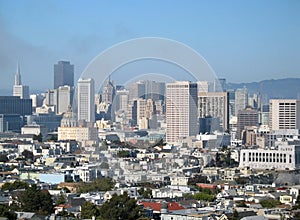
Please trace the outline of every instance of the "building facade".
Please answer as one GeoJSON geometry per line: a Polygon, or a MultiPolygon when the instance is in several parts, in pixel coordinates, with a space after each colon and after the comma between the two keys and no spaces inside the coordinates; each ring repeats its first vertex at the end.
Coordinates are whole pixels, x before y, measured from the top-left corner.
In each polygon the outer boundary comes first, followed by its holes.
{"type": "Polygon", "coordinates": [[[221,127],[223,131],[227,131],[229,128],[229,104],[228,93],[226,92],[202,92],[198,93],[198,117],[201,118],[208,118],[206,117],[218,118],[220,123],[220,127],[221,127]]]}
{"type": "Polygon", "coordinates": [[[269,126],[271,130],[288,129],[300,129],[300,100],[292,99],[271,99],[270,102],[270,111],[269,122],[269,126]]]}
{"type": "Polygon", "coordinates": [[[6,131],[20,132],[23,125],[23,121],[20,115],[16,114],[0,114],[0,132],[8,132],[6,131]]]}
{"type": "Polygon", "coordinates": [[[234,107],[235,116],[237,116],[237,115],[239,111],[239,110],[243,110],[247,107],[248,103],[248,90],[245,88],[238,88],[240,89],[236,89],[235,94],[235,109],[234,107]]]}
{"type": "Polygon", "coordinates": [[[243,110],[239,110],[237,120],[237,136],[235,136],[239,139],[242,139],[242,131],[247,127],[254,126],[258,126],[258,111],[249,107],[243,110]]]}
{"type": "Polygon", "coordinates": [[[94,80],[90,78],[86,79],[79,78],[78,82],[77,91],[77,106],[78,112],[77,114],[78,120],[84,120],[87,122],[94,122],[95,120],[95,108],[94,99],[95,95],[94,80]]]}
{"type": "Polygon", "coordinates": [[[172,83],[166,83],[166,119],[167,127],[166,136],[167,142],[176,142],[185,137],[196,135],[198,132],[198,124],[197,101],[198,103],[197,94],[197,84],[186,81],[180,81],[172,83]]]}
{"type": "Polygon", "coordinates": [[[72,87],[66,85],[64,86],[60,86],[57,91],[58,97],[57,108],[57,112],[58,114],[62,114],[68,111],[69,106],[72,105],[73,99],[73,91],[72,87]]]}
{"type": "Polygon", "coordinates": [[[69,86],[73,87],[74,85],[74,65],[70,64],[70,62],[68,61],[58,61],[58,63],[56,64],[54,64],[54,89],[56,89],[60,86],[68,85],[69,86]]]}
{"type": "Polygon", "coordinates": [[[21,99],[20,97],[14,96],[0,96],[0,114],[18,114],[22,116],[29,115],[33,114],[32,113],[32,100],[30,99],[21,99]]]}
{"type": "Polygon", "coordinates": [[[300,143],[292,144],[288,142],[283,142],[275,149],[242,149],[240,153],[240,160],[239,167],[248,167],[254,169],[267,169],[272,170],[270,169],[281,170],[294,170],[300,168],[300,143]]]}
{"type": "Polygon", "coordinates": [[[18,96],[22,99],[29,99],[29,87],[25,85],[22,85],[20,71],[19,63],[17,66],[17,68],[15,76],[15,82],[13,88],[13,96],[18,96]]]}

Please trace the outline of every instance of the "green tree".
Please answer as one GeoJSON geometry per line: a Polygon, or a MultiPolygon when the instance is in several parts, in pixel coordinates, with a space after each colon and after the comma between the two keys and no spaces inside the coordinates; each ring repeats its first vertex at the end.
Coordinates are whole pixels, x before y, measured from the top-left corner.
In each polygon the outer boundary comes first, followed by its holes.
{"type": "Polygon", "coordinates": [[[8,161],[9,160],[7,156],[7,154],[5,154],[1,153],[0,156],[0,162],[4,162],[4,163],[8,161]]]}
{"type": "Polygon", "coordinates": [[[33,161],[34,160],[34,156],[33,152],[28,150],[24,150],[22,153],[22,156],[24,156],[26,160],[30,160],[33,161]]]}
{"type": "Polygon", "coordinates": [[[120,150],[122,151],[118,151],[117,156],[120,158],[125,158],[130,156],[130,152],[125,150],[120,150]]]}
{"type": "Polygon", "coordinates": [[[188,185],[192,185],[196,186],[197,183],[206,183],[208,182],[207,177],[208,176],[196,175],[195,176],[188,179],[188,185]]]}
{"type": "Polygon", "coordinates": [[[280,201],[273,199],[267,199],[263,200],[259,203],[265,208],[272,208],[276,207],[276,206],[281,204],[280,201]]]}
{"type": "Polygon", "coordinates": [[[92,217],[95,217],[99,215],[99,211],[95,205],[93,203],[89,202],[84,202],[81,207],[81,219],[92,219],[92,217]]]}
{"type": "Polygon", "coordinates": [[[199,192],[201,193],[198,193],[194,195],[194,199],[199,200],[207,201],[211,202],[215,200],[215,196],[210,194],[208,194],[204,192],[199,192]]]}
{"type": "Polygon", "coordinates": [[[17,219],[17,217],[16,213],[15,213],[11,211],[10,211],[8,206],[3,204],[0,204],[0,217],[5,217],[9,220],[13,220],[17,219]]]}
{"type": "Polygon", "coordinates": [[[36,188],[36,185],[33,185],[33,186],[27,189],[26,191],[22,192],[22,193],[19,199],[20,204],[20,209],[21,211],[30,212],[34,212],[38,214],[47,215],[52,213],[53,211],[53,202],[51,196],[48,191],[40,190],[36,188]]]}
{"type": "Polygon", "coordinates": [[[101,143],[100,150],[101,151],[106,151],[108,148],[106,141],[104,141],[101,143]]]}
{"type": "Polygon", "coordinates": [[[101,179],[97,179],[91,182],[84,183],[82,182],[80,183],[78,191],[80,193],[92,192],[99,191],[108,191],[112,189],[115,185],[115,182],[110,178],[99,178],[101,179]]]}
{"type": "Polygon", "coordinates": [[[122,195],[117,196],[119,195],[114,194],[110,200],[105,202],[100,208],[100,210],[99,208],[100,214],[99,218],[102,220],[115,220],[119,219],[126,220],[135,220],[139,218],[141,216],[140,207],[137,205],[136,200],[130,198],[126,192],[122,195]]]}
{"type": "Polygon", "coordinates": [[[64,195],[62,194],[60,194],[57,198],[55,204],[58,205],[62,204],[66,204],[66,200],[67,201],[64,195]]]}
{"type": "Polygon", "coordinates": [[[37,140],[38,142],[42,142],[43,137],[41,133],[37,134],[39,135],[33,135],[33,140],[37,140]]]}
{"type": "Polygon", "coordinates": [[[29,184],[27,182],[19,181],[14,181],[16,182],[8,183],[9,182],[4,183],[4,185],[0,188],[4,191],[9,190],[7,191],[12,191],[18,189],[27,189],[29,188],[29,184]]]}
{"type": "Polygon", "coordinates": [[[138,191],[139,195],[143,197],[144,199],[148,199],[152,198],[152,190],[148,188],[147,187],[146,191],[144,187],[141,187],[138,191]]]}

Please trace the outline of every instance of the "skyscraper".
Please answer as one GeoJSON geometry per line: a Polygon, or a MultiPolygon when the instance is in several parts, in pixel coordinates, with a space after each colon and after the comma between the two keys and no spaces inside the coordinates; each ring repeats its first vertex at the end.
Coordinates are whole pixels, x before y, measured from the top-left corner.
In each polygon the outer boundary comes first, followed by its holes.
{"type": "Polygon", "coordinates": [[[237,115],[239,111],[239,110],[243,110],[247,107],[248,103],[248,90],[244,87],[245,88],[240,89],[242,88],[236,90],[235,93],[235,114],[237,117],[237,115]]]}
{"type": "Polygon", "coordinates": [[[138,82],[131,83],[129,86],[129,100],[132,101],[132,100],[140,98],[145,97],[146,89],[146,87],[144,81],[136,81],[138,82]]]}
{"type": "Polygon", "coordinates": [[[57,91],[58,96],[57,109],[57,113],[59,114],[66,113],[71,105],[73,100],[73,90],[70,86],[64,85],[66,86],[60,86],[57,91]]]}
{"type": "Polygon", "coordinates": [[[242,139],[242,135],[241,135],[243,130],[248,126],[258,126],[258,120],[259,122],[258,115],[258,111],[255,109],[251,109],[253,108],[249,107],[243,110],[239,110],[238,114],[237,129],[237,138],[242,139]]]}
{"type": "Polygon", "coordinates": [[[184,137],[192,136],[198,133],[197,119],[198,121],[197,112],[197,84],[186,81],[178,81],[180,82],[168,83],[166,85],[166,119],[167,127],[166,136],[167,142],[175,142],[184,137]]]}
{"type": "Polygon", "coordinates": [[[94,80],[90,78],[86,79],[80,78],[78,81],[77,92],[77,96],[78,120],[84,120],[87,122],[94,122],[95,120],[95,108],[94,99],[95,95],[94,80]]]}
{"type": "Polygon", "coordinates": [[[71,65],[69,61],[58,61],[58,63],[56,64],[54,64],[54,89],[56,89],[60,86],[68,85],[69,86],[73,87],[74,85],[74,65],[71,65]]]}
{"type": "Polygon", "coordinates": [[[225,92],[227,88],[226,87],[226,79],[222,78],[218,78],[220,79],[215,79],[214,82],[214,92],[225,92]]]}
{"type": "Polygon", "coordinates": [[[109,103],[107,104],[112,104],[115,96],[115,87],[113,83],[110,79],[110,77],[106,82],[104,86],[103,87],[102,102],[109,103]]]}
{"type": "Polygon", "coordinates": [[[288,129],[300,129],[300,100],[290,99],[273,99],[271,100],[270,101],[270,112],[269,125],[271,130],[288,129]]]}
{"type": "Polygon", "coordinates": [[[211,117],[214,118],[219,118],[221,128],[225,131],[229,129],[229,100],[228,93],[226,92],[201,92],[199,93],[198,94],[198,114],[199,118],[211,117]]]}
{"type": "Polygon", "coordinates": [[[207,81],[197,81],[198,93],[201,92],[207,92],[205,93],[209,92],[209,82],[207,81]]]}
{"type": "Polygon", "coordinates": [[[116,93],[116,98],[115,103],[116,103],[115,107],[116,105],[115,111],[119,111],[119,110],[127,112],[128,110],[129,91],[124,89],[122,90],[117,90],[116,93]]]}
{"type": "Polygon", "coordinates": [[[0,114],[18,114],[22,116],[29,115],[33,114],[32,113],[32,100],[30,99],[20,99],[20,97],[8,96],[0,96],[0,114]]]}
{"type": "Polygon", "coordinates": [[[29,99],[29,87],[25,85],[22,85],[20,71],[19,63],[17,66],[17,68],[15,76],[15,82],[13,88],[13,96],[18,96],[22,99],[29,99]]]}

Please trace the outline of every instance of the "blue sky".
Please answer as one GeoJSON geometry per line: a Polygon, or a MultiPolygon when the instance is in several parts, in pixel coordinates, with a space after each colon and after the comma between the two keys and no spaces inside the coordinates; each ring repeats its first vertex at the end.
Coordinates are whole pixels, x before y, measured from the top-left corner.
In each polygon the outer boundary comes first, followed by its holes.
{"type": "Polygon", "coordinates": [[[300,1],[296,0],[278,1],[274,0],[228,1],[201,1],[196,0],[178,1],[147,0],[105,1],[29,0],[0,0],[0,88],[12,88],[16,66],[18,61],[20,62],[23,83],[35,89],[45,89],[53,87],[53,64],[60,60],[70,60],[75,66],[76,80],[89,62],[102,51],[122,41],[139,37],[160,37],[169,38],[183,43],[193,48],[205,58],[215,71],[218,77],[226,78],[230,82],[248,82],[289,77],[300,77],[300,1]]]}

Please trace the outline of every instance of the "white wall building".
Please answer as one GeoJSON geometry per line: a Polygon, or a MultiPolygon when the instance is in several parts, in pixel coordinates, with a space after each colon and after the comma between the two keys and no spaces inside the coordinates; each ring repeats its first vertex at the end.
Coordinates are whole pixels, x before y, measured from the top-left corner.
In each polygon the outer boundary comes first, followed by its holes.
{"type": "Polygon", "coordinates": [[[197,101],[197,84],[186,81],[180,81],[172,83],[166,83],[166,120],[167,125],[166,138],[167,142],[178,142],[179,139],[190,136],[196,135],[198,132],[198,126],[197,101]]]}
{"type": "Polygon", "coordinates": [[[300,100],[292,99],[273,99],[271,100],[270,101],[270,111],[269,126],[271,130],[288,129],[300,129],[300,100]]]}
{"type": "Polygon", "coordinates": [[[95,120],[95,108],[94,99],[95,95],[94,80],[90,78],[86,79],[81,78],[78,80],[77,95],[78,120],[84,120],[88,122],[94,122],[95,120]]]}
{"type": "Polygon", "coordinates": [[[61,86],[59,87],[57,92],[58,94],[58,100],[57,113],[60,114],[64,113],[68,111],[68,107],[71,105],[73,100],[71,99],[73,98],[72,93],[72,88],[70,86],[64,85],[66,86],[61,86]]]}
{"type": "Polygon", "coordinates": [[[266,169],[287,170],[285,169],[294,170],[300,168],[300,145],[291,145],[287,142],[281,142],[276,149],[242,149],[240,153],[240,160],[239,167],[243,168],[244,167],[249,167],[255,169],[266,169]]]}

